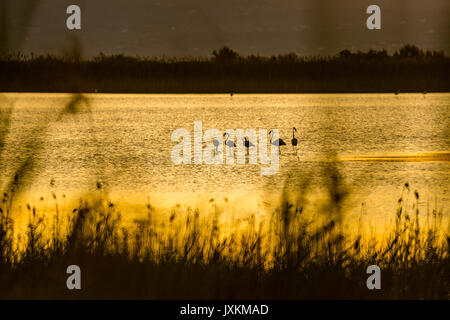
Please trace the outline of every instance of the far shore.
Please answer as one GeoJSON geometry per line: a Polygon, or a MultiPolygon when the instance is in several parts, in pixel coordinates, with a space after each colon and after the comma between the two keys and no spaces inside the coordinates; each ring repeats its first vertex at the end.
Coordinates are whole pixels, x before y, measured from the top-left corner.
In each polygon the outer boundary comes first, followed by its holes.
{"type": "Polygon", "coordinates": [[[106,93],[223,93],[232,95],[238,93],[391,93],[395,94],[410,93],[450,92],[450,58],[442,52],[425,51],[411,45],[407,45],[391,55],[386,50],[362,52],[352,52],[345,50],[333,56],[302,57],[294,53],[268,57],[253,55],[244,57],[226,47],[214,52],[212,58],[149,58],[120,55],[107,56],[102,54],[94,58],[84,59],[78,56],[70,56],[34,55],[12,54],[0,57],[0,92],[61,92],[106,93]]]}

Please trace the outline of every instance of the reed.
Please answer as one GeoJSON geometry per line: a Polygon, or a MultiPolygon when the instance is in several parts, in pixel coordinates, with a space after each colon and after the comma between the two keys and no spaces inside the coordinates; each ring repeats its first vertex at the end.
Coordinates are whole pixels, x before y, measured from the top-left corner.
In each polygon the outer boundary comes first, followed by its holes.
{"type": "Polygon", "coordinates": [[[279,204],[265,221],[253,216],[223,222],[221,209],[215,203],[219,200],[211,199],[212,212],[203,214],[198,209],[178,205],[171,209],[170,214],[164,214],[149,203],[146,208],[146,214],[130,223],[124,223],[120,211],[100,191],[88,197],[63,218],[56,212],[39,212],[35,207],[27,206],[28,224],[24,234],[14,233],[14,223],[8,214],[11,195],[5,194],[0,212],[0,298],[35,298],[192,299],[306,299],[317,298],[366,299],[447,299],[449,295],[449,234],[444,225],[442,211],[433,210],[426,225],[419,224],[418,193],[411,192],[406,184],[396,212],[394,228],[382,238],[369,237],[359,225],[355,233],[344,227],[345,212],[340,208],[347,191],[331,178],[328,197],[311,216],[302,207],[303,195],[285,192],[279,204]],[[69,291],[65,286],[66,275],[65,268],[72,264],[80,265],[82,272],[82,290],[69,291]],[[382,290],[368,290],[366,286],[366,268],[374,263],[382,269],[382,290]]]}

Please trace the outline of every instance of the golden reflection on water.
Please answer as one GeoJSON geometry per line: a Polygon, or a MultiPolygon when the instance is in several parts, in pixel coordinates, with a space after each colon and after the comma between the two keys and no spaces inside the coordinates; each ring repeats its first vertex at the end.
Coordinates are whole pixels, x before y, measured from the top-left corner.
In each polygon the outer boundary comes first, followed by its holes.
{"type": "Polygon", "coordinates": [[[321,182],[324,167],[328,166],[325,154],[335,152],[338,156],[339,169],[351,195],[345,205],[346,221],[351,231],[361,220],[361,211],[367,232],[379,233],[392,223],[404,183],[408,182],[412,193],[417,189],[420,193],[420,213],[424,220],[434,209],[443,211],[444,218],[448,218],[449,195],[448,190],[450,171],[448,121],[450,94],[407,94],[396,96],[388,94],[248,95],[173,95],[86,94],[90,109],[65,114],[57,121],[49,121],[72,99],[70,94],[12,94],[4,94],[9,101],[14,101],[10,132],[1,164],[3,185],[14,170],[18,161],[28,152],[20,146],[36,127],[45,126],[42,150],[35,157],[37,167],[15,208],[17,224],[24,230],[29,216],[26,204],[36,208],[39,213],[50,219],[57,203],[61,213],[69,213],[78,206],[79,198],[94,191],[96,181],[100,180],[108,191],[108,196],[122,214],[124,223],[130,226],[135,218],[146,214],[147,205],[151,203],[162,214],[169,215],[173,207],[197,209],[207,216],[219,209],[228,222],[254,215],[261,219],[273,213],[280,202],[280,193],[289,175],[296,171],[299,181],[308,180],[308,203],[303,203],[304,211],[314,220],[319,203],[328,192],[321,182]],[[206,128],[279,128],[283,138],[289,143],[293,126],[297,127],[300,144],[300,161],[288,147],[282,151],[280,172],[274,177],[260,177],[259,167],[241,166],[176,166],[170,161],[171,132],[179,127],[191,130],[195,120],[202,120],[206,128]],[[55,180],[57,185],[49,186],[49,181],[55,180]],[[58,198],[52,198],[52,191],[58,198]]]}
{"type": "Polygon", "coordinates": [[[389,153],[382,155],[371,155],[347,156],[342,156],[339,161],[376,161],[387,162],[391,161],[406,162],[424,162],[435,161],[450,162],[450,152],[446,151],[440,152],[426,152],[418,153],[390,154],[389,153]]]}

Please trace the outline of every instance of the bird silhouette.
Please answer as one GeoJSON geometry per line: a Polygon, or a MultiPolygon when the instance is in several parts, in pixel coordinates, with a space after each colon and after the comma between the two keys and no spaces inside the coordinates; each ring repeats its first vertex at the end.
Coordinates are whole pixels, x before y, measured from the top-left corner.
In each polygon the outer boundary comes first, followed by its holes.
{"type": "Polygon", "coordinates": [[[243,141],[244,145],[246,148],[252,147],[256,146],[251,142],[249,141],[247,137],[244,137],[243,141]]]}
{"type": "Polygon", "coordinates": [[[228,133],[224,133],[225,138],[226,136],[225,141],[225,145],[230,148],[233,148],[237,146],[235,144],[234,141],[229,140],[228,141],[229,135],[228,133]]]}
{"type": "Polygon", "coordinates": [[[218,147],[220,143],[219,140],[215,139],[213,141],[214,148],[215,146],[215,151],[218,155],[219,151],[218,153],[218,147]]]}
{"type": "Polygon", "coordinates": [[[271,144],[279,147],[278,150],[279,150],[279,154],[281,154],[280,146],[285,145],[287,144],[280,138],[275,140],[273,140],[273,130],[270,130],[269,133],[271,136],[270,140],[271,144]]]}
{"type": "Polygon", "coordinates": [[[296,153],[297,151],[298,140],[295,136],[295,132],[298,130],[294,127],[293,126],[292,138],[291,143],[293,147],[293,149],[296,153]]]}
{"type": "Polygon", "coordinates": [[[224,137],[226,137],[225,140],[225,144],[229,147],[236,147],[235,143],[233,142],[235,141],[228,140],[229,136],[229,134],[228,133],[224,133],[224,137]]]}

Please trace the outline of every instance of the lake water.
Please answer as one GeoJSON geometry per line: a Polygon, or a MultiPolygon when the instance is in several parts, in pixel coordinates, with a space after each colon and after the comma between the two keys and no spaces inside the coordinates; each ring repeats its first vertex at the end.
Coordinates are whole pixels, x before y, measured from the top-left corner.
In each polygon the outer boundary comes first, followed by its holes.
{"type": "Polygon", "coordinates": [[[100,181],[117,201],[123,204],[152,202],[168,207],[176,203],[197,204],[205,199],[229,199],[237,210],[251,211],[277,196],[285,183],[287,175],[295,173],[293,181],[308,181],[313,189],[321,189],[324,168],[331,166],[327,154],[336,153],[339,160],[336,165],[351,193],[348,208],[357,213],[363,201],[369,214],[380,217],[391,216],[395,211],[404,183],[408,182],[412,190],[419,190],[422,209],[436,206],[448,215],[450,164],[450,94],[346,94],[202,95],[162,95],[90,94],[76,106],[77,112],[63,112],[73,97],[68,94],[24,94],[8,93],[1,95],[2,118],[7,118],[6,108],[13,106],[1,162],[2,181],[4,188],[22,162],[31,159],[34,168],[28,173],[25,193],[32,199],[48,195],[52,189],[73,197],[95,188],[95,182],[100,181]],[[241,165],[175,165],[171,159],[171,150],[177,144],[171,140],[172,131],[184,127],[192,133],[194,121],[203,121],[203,131],[215,127],[223,132],[227,129],[279,129],[281,138],[289,144],[281,149],[279,172],[272,176],[261,176],[260,165],[245,164],[241,165]],[[298,158],[290,145],[293,127],[297,128],[296,136],[299,141],[298,158]]]}

